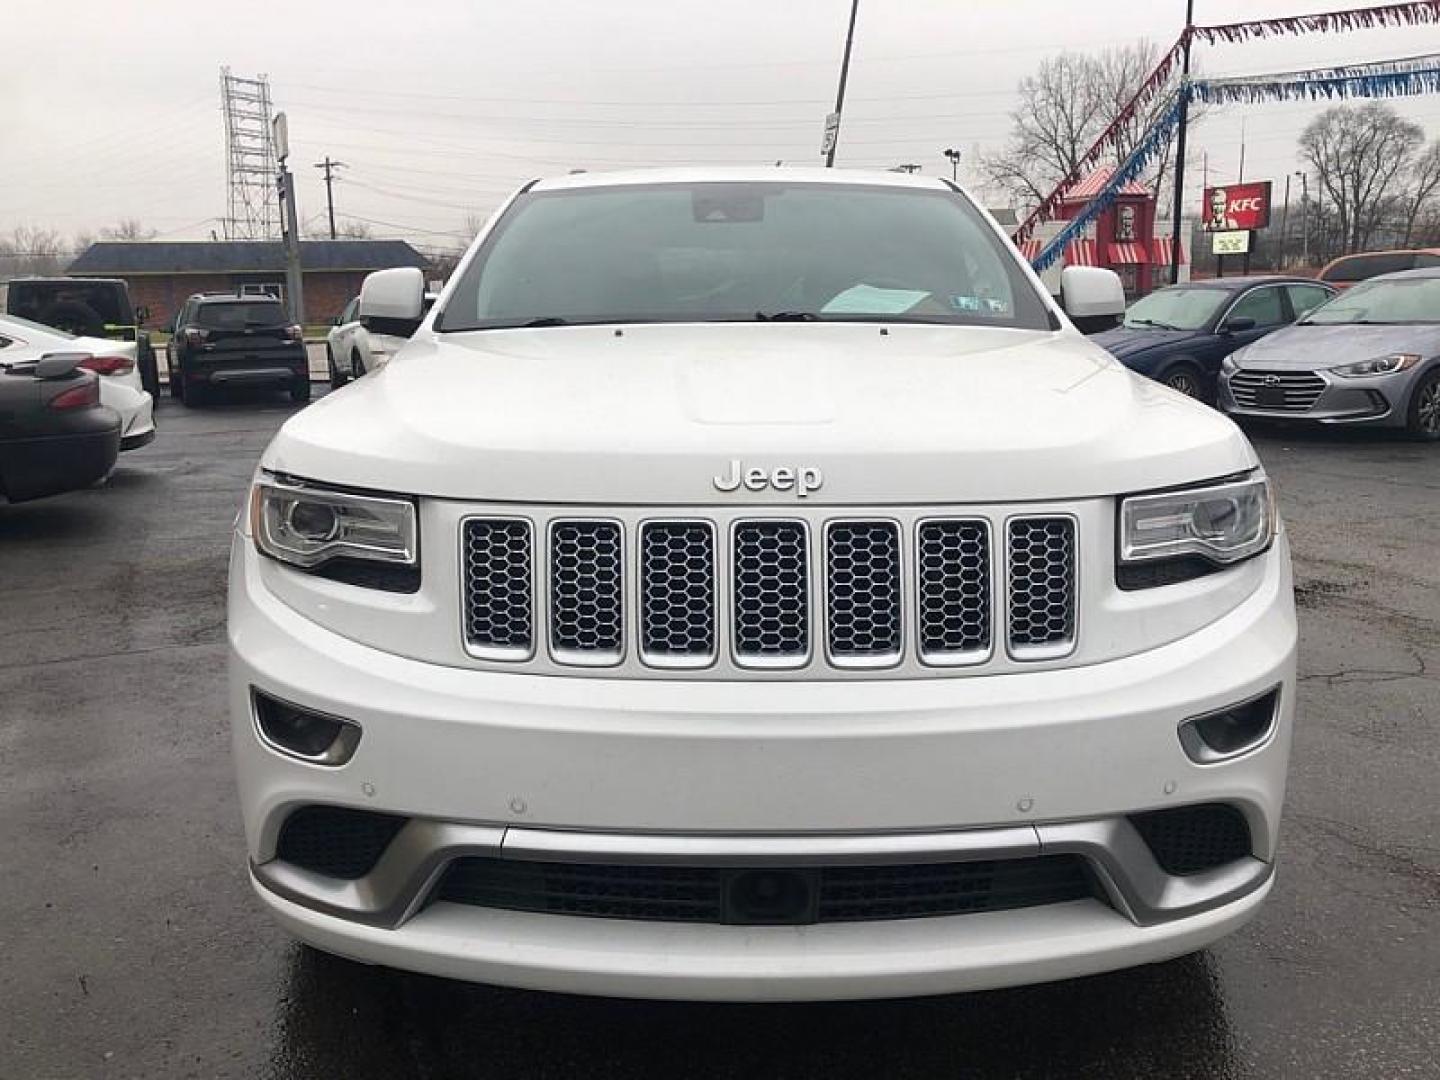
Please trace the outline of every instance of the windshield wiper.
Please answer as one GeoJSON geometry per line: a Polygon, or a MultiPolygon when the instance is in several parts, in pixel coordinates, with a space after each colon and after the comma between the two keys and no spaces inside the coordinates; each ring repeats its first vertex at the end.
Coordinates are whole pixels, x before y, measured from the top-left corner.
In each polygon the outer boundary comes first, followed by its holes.
{"type": "Polygon", "coordinates": [[[770,313],[757,311],[754,318],[758,321],[815,321],[819,320],[819,315],[813,312],[794,310],[796,311],[781,311],[770,313]]]}
{"type": "Polygon", "coordinates": [[[1183,328],[1157,320],[1141,318],[1130,320],[1126,320],[1125,325],[1130,326],[1147,326],[1169,330],[1180,330],[1183,328]]]}

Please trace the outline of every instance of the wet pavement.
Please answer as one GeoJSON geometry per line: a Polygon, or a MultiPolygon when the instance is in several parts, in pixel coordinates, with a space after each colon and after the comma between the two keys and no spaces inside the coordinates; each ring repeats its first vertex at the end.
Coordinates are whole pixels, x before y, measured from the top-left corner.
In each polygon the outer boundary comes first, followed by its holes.
{"type": "Polygon", "coordinates": [[[829,1077],[1440,1077],[1440,546],[1440,450],[1388,438],[1255,434],[1291,530],[1302,616],[1301,699],[1277,888],[1257,921],[1211,950],[1167,964],[1058,984],[950,998],[840,1005],[720,1006],[594,1000],[494,989],[366,967],[298,948],[265,918],[246,884],[224,709],[224,586],[229,527],[260,448],[292,408],[280,399],[256,398],[198,412],[163,403],[158,441],[127,456],[107,487],[25,506],[0,507],[0,1078],[183,1077],[829,1077]]]}

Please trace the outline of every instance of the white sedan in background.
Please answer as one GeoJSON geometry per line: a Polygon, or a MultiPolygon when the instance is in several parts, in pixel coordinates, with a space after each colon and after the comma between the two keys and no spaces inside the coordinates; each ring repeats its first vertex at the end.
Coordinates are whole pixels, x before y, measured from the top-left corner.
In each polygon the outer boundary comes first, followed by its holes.
{"type": "MultiPolygon", "coordinates": [[[[396,327],[392,329],[410,329],[407,333],[386,332],[374,326],[367,327],[359,318],[359,296],[347,303],[327,334],[327,367],[332,388],[337,389],[351,380],[382,367],[409,338],[414,328],[396,327]]],[[[423,311],[428,312],[439,293],[426,292],[423,311]]]]}
{"type": "Polygon", "coordinates": [[[122,420],[120,451],[136,449],[153,441],[156,434],[153,398],[142,387],[141,376],[137,366],[137,343],[76,335],[11,315],[0,315],[0,359],[11,361],[38,357],[43,353],[66,352],[86,352],[91,356],[79,365],[99,374],[101,403],[118,412],[122,420]]]}

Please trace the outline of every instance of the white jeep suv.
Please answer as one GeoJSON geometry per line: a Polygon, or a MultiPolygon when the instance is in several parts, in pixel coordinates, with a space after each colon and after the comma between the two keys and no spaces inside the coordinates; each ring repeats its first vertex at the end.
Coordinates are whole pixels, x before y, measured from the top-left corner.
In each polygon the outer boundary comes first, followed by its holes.
{"type": "MultiPolygon", "coordinates": [[[[494,216],[412,338],[381,372],[291,418],[264,453],[233,542],[229,610],[234,748],[253,885],[266,906],[299,939],[358,960],[496,984],[635,997],[756,1000],[860,998],[959,991],[1083,975],[1193,952],[1251,919],[1271,888],[1294,705],[1296,629],[1287,550],[1266,477],[1248,441],[1227,418],[1126,370],[1067,321],[1119,307],[1118,281],[1105,270],[1069,268],[1057,304],[986,213],[949,182],[890,173],[765,169],[574,175],[527,185],[494,216]]],[[[380,319],[420,319],[424,287],[418,270],[389,270],[367,280],[360,308],[380,319]]]]}

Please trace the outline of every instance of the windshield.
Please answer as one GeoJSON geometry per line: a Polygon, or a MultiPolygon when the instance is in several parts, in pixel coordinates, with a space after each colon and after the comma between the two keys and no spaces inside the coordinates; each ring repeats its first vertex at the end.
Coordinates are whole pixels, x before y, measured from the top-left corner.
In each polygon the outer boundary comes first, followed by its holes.
{"type": "Polygon", "coordinates": [[[877,186],[767,182],[633,185],[524,194],[517,199],[465,271],[435,326],[442,331],[592,323],[729,321],[765,319],[894,321],[1050,329],[1047,309],[1018,266],[1016,256],[967,200],[949,191],[877,186]]]}
{"type": "Polygon", "coordinates": [[[1418,278],[1368,282],[1357,285],[1310,312],[1300,324],[1385,324],[1440,323],[1440,277],[1418,278]]]}
{"type": "Polygon", "coordinates": [[[215,330],[229,330],[260,326],[269,327],[285,325],[288,321],[283,306],[278,302],[247,301],[232,303],[212,303],[199,305],[196,315],[196,324],[203,328],[215,330]]]}
{"type": "Polygon", "coordinates": [[[1161,289],[1137,301],[1127,309],[1123,325],[1128,328],[1186,330],[1197,330],[1206,325],[1227,299],[1229,294],[1223,289],[1203,287],[1199,288],[1173,288],[1161,289]]]}

